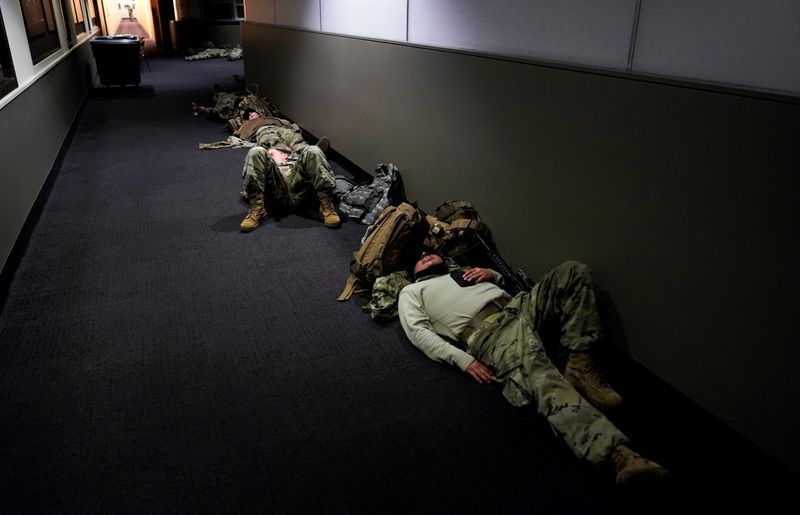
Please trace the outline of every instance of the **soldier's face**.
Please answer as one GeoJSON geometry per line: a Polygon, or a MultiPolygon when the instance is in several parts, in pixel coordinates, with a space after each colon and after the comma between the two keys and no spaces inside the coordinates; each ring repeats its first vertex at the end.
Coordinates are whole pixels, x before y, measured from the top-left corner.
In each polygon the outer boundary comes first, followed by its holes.
{"type": "Polygon", "coordinates": [[[414,276],[418,275],[420,272],[425,270],[435,265],[441,264],[444,262],[441,256],[437,254],[431,254],[426,252],[422,252],[420,259],[416,263],[414,269],[414,276]]]}

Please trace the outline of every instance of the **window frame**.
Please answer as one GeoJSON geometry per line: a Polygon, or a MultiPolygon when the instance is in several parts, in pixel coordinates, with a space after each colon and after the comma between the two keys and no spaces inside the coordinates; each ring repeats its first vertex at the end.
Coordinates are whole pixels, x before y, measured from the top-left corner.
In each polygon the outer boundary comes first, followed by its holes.
{"type": "Polygon", "coordinates": [[[7,34],[5,27],[5,23],[1,10],[0,12],[0,44],[3,48],[0,51],[3,55],[0,59],[4,60],[7,59],[10,66],[3,67],[2,62],[0,62],[0,99],[4,98],[19,87],[16,69],[7,34]],[[10,76],[6,78],[6,73],[10,71],[10,76]]]}
{"type": "Polygon", "coordinates": [[[102,32],[102,27],[87,26],[88,22],[86,0],[79,0],[82,9],[85,31],[74,38],[73,44],[69,46],[67,42],[67,30],[65,18],[61,10],[61,0],[40,0],[44,2],[49,2],[53,9],[53,22],[57,31],[59,44],[57,48],[34,64],[20,0],[0,1],[0,13],[8,42],[8,48],[17,83],[16,87],[0,98],[0,110],[30,87],[55,66],[91,40],[93,36],[102,32]]]}
{"type": "Polygon", "coordinates": [[[52,0],[15,0],[19,7],[25,33],[27,37],[28,47],[34,65],[46,60],[53,54],[59,51],[62,47],[62,37],[59,31],[57,20],[59,15],[52,0]],[[41,32],[36,26],[38,21],[33,18],[41,16],[41,32]],[[47,47],[38,50],[39,43],[48,43],[47,47]],[[29,10],[38,8],[38,12],[29,10]],[[48,44],[55,42],[55,46],[48,44]]]}

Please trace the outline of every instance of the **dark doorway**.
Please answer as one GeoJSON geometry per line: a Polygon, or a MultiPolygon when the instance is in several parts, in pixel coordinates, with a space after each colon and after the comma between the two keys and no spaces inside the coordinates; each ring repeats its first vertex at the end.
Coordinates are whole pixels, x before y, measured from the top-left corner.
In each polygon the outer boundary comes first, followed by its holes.
{"type": "Polygon", "coordinates": [[[166,48],[171,48],[170,25],[170,21],[175,19],[175,12],[172,0],[150,0],[154,30],[155,43],[157,47],[166,48]]]}

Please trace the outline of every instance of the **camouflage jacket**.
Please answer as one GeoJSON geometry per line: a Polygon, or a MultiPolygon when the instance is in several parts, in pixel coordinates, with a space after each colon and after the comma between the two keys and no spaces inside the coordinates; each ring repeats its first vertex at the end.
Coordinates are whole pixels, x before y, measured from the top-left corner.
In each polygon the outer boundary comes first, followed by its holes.
{"type": "Polygon", "coordinates": [[[397,303],[400,291],[407,285],[410,284],[409,275],[407,271],[397,271],[376,279],[372,289],[371,300],[361,309],[369,314],[371,319],[377,321],[387,321],[399,315],[398,312],[397,303]]]}
{"type": "Polygon", "coordinates": [[[301,129],[297,124],[292,124],[288,127],[272,126],[266,126],[259,129],[255,136],[255,142],[260,145],[266,148],[274,148],[291,153],[300,151],[308,147],[308,143],[304,140],[301,129]]]}

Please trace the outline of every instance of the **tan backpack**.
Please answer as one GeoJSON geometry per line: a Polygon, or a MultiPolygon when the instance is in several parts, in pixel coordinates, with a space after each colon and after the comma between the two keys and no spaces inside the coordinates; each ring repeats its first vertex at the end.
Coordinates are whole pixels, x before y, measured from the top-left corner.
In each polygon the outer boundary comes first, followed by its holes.
{"type": "Polygon", "coordinates": [[[369,226],[360,247],[354,254],[354,259],[351,263],[350,272],[345,286],[337,301],[343,301],[349,299],[359,286],[371,285],[377,278],[410,267],[417,257],[418,251],[428,229],[425,219],[417,208],[411,204],[404,202],[397,206],[389,206],[384,209],[373,224],[369,226]]]}

